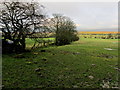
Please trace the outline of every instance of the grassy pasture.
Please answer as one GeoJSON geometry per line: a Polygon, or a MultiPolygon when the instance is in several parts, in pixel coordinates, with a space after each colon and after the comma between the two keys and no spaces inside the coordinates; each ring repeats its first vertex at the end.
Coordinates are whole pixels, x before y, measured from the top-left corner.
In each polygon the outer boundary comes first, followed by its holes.
{"type": "MultiPolygon", "coordinates": [[[[63,88],[61,87],[70,88],[114,88],[118,87],[118,43],[119,43],[118,39],[107,39],[87,38],[80,38],[80,40],[72,43],[70,45],[60,46],[50,46],[43,48],[38,48],[30,52],[23,53],[19,54],[15,54],[3,55],[2,58],[3,65],[2,63],[3,73],[3,87],[8,88],[54,88],[63,88]],[[104,48],[110,48],[114,50],[107,50],[104,48]],[[46,50],[42,53],[41,50],[46,50]]],[[[28,48],[32,45],[33,41],[29,39],[28,38],[26,42],[28,48]]]]}
{"type": "MultiPolygon", "coordinates": [[[[30,49],[34,44],[35,43],[35,39],[32,39],[26,38],[27,49],[30,49]]],[[[42,42],[41,45],[44,41],[52,40],[50,41],[53,41],[49,43],[54,43],[55,42],[55,38],[38,38],[37,40],[41,42],[42,42]]],[[[38,43],[37,42],[37,44],[38,44],[38,43]]]]}

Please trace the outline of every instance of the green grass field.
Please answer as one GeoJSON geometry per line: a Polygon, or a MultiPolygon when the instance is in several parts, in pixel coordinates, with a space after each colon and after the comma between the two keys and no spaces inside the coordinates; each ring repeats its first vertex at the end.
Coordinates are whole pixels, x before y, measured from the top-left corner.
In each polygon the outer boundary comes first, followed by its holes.
{"type": "MultiPolygon", "coordinates": [[[[38,48],[30,52],[28,52],[20,54],[15,54],[3,55],[2,62],[3,62],[2,66],[3,70],[3,87],[8,88],[59,88],[63,88],[61,87],[68,88],[114,88],[118,87],[118,58],[118,40],[116,39],[104,39],[84,38],[79,39],[81,40],[71,43],[73,44],[62,46],[50,46],[43,48],[38,48]],[[109,48],[114,50],[108,50],[105,48],[109,48]],[[45,50],[45,52],[41,52],[41,50],[45,50]]],[[[27,42],[27,47],[29,47],[32,45],[32,41],[28,39],[27,42]]]]}

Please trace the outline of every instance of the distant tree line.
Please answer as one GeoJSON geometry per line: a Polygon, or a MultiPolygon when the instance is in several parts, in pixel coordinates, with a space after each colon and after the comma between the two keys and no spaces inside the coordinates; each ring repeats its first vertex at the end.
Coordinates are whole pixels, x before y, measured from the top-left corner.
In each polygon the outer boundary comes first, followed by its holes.
{"type": "Polygon", "coordinates": [[[80,34],[81,37],[88,38],[93,38],[106,39],[120,39],[120,36],[118,34],[114,34],[108,33],[110,34],[86,34],[88,35],[84,34],[80,34]]]}

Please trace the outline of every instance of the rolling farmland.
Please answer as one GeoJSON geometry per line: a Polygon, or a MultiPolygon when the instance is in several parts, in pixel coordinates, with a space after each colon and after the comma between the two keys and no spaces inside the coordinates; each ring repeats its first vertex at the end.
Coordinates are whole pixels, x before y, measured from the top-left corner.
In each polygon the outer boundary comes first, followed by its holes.
{"type": "Polygon", "coordinates": [[[111,32],[107,31],[99,32],[95,31],[97,32],[81,32],[77,33],[81,36],[79,37],[90,38],[94,38],[107,39],[119,39],[120,37],[120,32],[111,32]]]}

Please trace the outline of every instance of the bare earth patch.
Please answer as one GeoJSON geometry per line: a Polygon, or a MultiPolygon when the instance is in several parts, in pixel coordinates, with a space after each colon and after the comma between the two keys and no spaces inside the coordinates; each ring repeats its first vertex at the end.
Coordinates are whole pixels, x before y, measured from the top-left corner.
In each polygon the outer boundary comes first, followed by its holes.
{"type": "Polygon", "coordinates": [[[109,58],[110,59],[118,56],[115,56],[107,54],[102,54],[97,56],[98,57],[109,58]]]}
{"type": "Polygon", "coordinates": [[[103,49],[108,50],[115,50],[117,49],[105,48],[103,49]]]}

